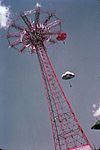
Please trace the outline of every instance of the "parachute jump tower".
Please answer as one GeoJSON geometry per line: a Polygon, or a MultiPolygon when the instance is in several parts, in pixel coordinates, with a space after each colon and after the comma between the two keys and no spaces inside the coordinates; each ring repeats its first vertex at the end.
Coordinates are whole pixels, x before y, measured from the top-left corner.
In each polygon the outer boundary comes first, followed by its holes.
{"type": "Polygon", "coordinates": [[[54,141],[54,150],[92,150],[92,148],[87,138],[79,124],[71,107],[62,89],[55,73],[53,67],[47,54],[47,49],[46,49],[49,44],[54,44],[59,41],[64,41],[66,37],[66,33],[61,31],[61,19],[57,18],[55,14],[43,11],[38,3],[37,3],[34,9],[32,10],[21,12],[17,19],[13,20],[10,25],[7,32],[7,37],[10,47],[17,49],[19,53],[24,53],[22,52],[28,51],[32,53],[36,53],[38,58],[42,76],[46,97],[48,104],[49,113],[52,129],[52,133],[54,141]]]}

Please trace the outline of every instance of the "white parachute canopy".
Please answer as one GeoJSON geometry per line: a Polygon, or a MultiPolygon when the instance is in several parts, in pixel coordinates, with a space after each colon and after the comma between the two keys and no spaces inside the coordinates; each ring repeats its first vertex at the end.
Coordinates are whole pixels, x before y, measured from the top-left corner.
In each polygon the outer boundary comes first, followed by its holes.
{"type": "Polygon", "coordinates": [[[62,75],[62,79],[67,80],[68,80],[75,77],[75,74],[73,72],[67,71],[63,74],[62,75]]]}

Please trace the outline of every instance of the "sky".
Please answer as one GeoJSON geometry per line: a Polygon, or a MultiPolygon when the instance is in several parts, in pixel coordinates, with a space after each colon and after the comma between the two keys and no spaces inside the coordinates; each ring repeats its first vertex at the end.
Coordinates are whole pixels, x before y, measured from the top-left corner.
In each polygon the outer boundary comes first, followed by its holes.
{"type": "MultiPolygon", "coordinates": [[[[8,17],[14,18],[21,11],[33,9],[36,3],[40,3],[42,9],[53,12],[56,11],[56,15],[62,20],[62,29],[66,32],[68,36],[66,40],[65,44],[61,43],[56,44],[47,48],[48,54],[53,66],[59,81],[68,100],[81,126],[84,131],[90,142],[97,147],[100,147],[100,131],[91,130],[91,126],[96,122],[96,118],[100,119],[100,63],[100,0],[37,0],[13,0],[3,0],[0,4],[4,5],[8,8],[6,10],[9,12],[8,17]],[[75,73],[75,77],[71,81],[72,87],[69,86],[69,82],[61,79],[61,74],[68,70],[75,73]]],[[[48,110],[43,87],[42,88],[41,74],[36,54],[32,55],[26,53],[19,55],[16,49],[10,48],[6,38],[0,38],[0,147],[5,149],[14,150],[53,150],[53,142],[48,110]]],[[[4,24],[0,24],[0,35],[7,34],[7,29],[5,29],[4,24]]],[[[2,20],[1,15],[0,16],[0,20],[2,20]]]]}

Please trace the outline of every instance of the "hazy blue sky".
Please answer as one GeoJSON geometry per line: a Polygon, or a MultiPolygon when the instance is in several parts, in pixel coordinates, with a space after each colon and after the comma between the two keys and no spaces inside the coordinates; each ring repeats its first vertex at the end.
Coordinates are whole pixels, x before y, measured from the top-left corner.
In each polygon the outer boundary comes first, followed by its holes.
{"type": "MultiPolygon", "coordinates": [[[[58,78],[65,93],[73,109],[80,124],[87,136],[90,142],[94,144],[96,147],[100,147],[100,131],[91,130],[91,126],[93,125],[96,120],[93,116],[92,111],[92,106],[94,103],[98,105],[100,101],[100,0],[36,0],[3,0],[3,3],[8,6],[9,6],[13,14],[19,13],[19,11],[32,9],[38,1],[42,7],[42,9],[56,11],[57,16],[62,19],[62,24],[63,30],[67,32],[68,36],[65,46],[62,43],[49,47],[48,54],[51,60],[58,78]],[[68,82],[61,79],[61,74],[65,72],[67,69],[75,73],[76,77],[71,80],[72,87],[70,88],[68,82]]],[[[8,44],[6,39],[0,39],[0,147],[15,150],[53,150],[53,142],[50,123],[49,118],[47,106],[45,99],[44,90],[42,86],[41,78],[41,74],[37,58],[35,53],[34,55],[26,54],[18,55],[15,49],[9,49],[8,44]]],[[[0,33],[3,33],[3,29],[1,29],[0,33]]]]}

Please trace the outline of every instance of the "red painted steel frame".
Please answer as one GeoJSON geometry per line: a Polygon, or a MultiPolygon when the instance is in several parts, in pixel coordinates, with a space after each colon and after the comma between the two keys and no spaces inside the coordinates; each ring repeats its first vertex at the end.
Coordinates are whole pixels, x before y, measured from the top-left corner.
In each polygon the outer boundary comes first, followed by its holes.
{"type": "Polygon", "coordinates": [[[52,130],[54,141],[55,150],[91,150],[92,148],[87,138],[79,124],[71,107],[63,91],[57,78],[48,56],[47,53],[45,45],[46,43],[50,43],[52,44],[56,42],[56,37],[61,31],[61,21],[54,15],[56,14],[49,14],[41,24],[40,19],[40,13],[41,13],[39,4],[34,10],[28,11],[21,13],[20,14],[20,21],[22,18],[23,24],[19,25],[18,25],[15,20],[10,26],[8,30],[7,36],[10,46],[16,48],[19,52],[23,52],[26,48],[30,48],[31,53],[36,52],[39,62],[42,74],[42,77],[44,85],[46,96],[46,98],[48,102],[49,113],[51,122],[52,130]],[[30,19],[28,18],[30,14],[34,15],[34,22],[30,19]],[[54,18],[53,22],[51,19],[54,18]]]}

